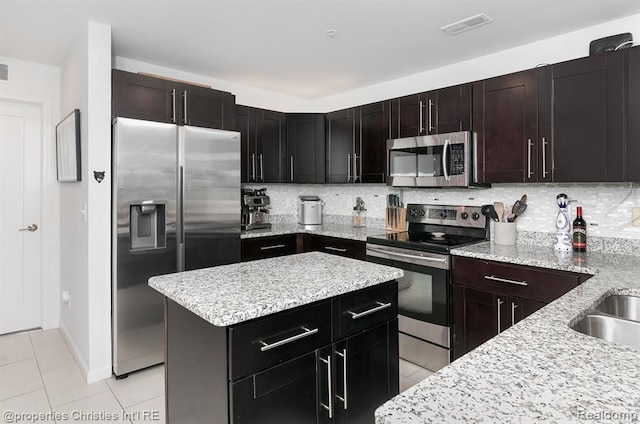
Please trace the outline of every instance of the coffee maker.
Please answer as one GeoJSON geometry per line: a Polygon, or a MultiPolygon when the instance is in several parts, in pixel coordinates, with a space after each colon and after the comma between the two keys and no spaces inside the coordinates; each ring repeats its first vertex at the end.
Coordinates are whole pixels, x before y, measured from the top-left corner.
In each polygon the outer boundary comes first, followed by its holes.
{"type": "Polygon", "coordinates": [[[242,209],[241,226],[242,230],[263,229],[267,229],[271,228],[271,223],[265,221],[267,216],[270,203],[270,198],[266,194],[266,188],[260,189],[242,189],[242,209]]]}

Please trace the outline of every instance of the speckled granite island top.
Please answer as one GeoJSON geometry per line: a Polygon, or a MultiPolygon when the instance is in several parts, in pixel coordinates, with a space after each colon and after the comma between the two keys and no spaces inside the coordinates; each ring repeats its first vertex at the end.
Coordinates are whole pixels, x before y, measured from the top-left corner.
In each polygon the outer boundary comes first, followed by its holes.
{"type": "Polygon", "coordinates": [[[228,326],[249,320],[379,284],[401,277],[404,272],[400,269],[318,252],[306,253],[228,265],[154,277],[149,279],[148,285],[215,326],[228,326]]]}
{"type": "Polygon", "coordinates": [[[568,327],[609,294],[640,294],[640,257],[598,253],[590,253],[580,257],[556,255],[550,247],[520,246],[500,246],[484,243],[451,251],[456,255],[548,268],[595,274],[591,279],[542,309],[386,403],[376,411],[376,423],[539,423],[640,422],[640,350],[608,342],[576,332],[568,327]]]}

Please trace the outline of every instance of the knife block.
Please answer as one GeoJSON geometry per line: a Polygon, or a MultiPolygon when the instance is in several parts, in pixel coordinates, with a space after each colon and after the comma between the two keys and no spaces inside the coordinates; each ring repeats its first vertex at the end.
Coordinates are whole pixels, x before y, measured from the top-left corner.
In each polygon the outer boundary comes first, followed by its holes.
{"type": "Polygon", "coordinates": [[[392,231],[406,231],[406,208],[393,207],[391,208],[386,208],[385,213],[385,229],[392,231]]]}

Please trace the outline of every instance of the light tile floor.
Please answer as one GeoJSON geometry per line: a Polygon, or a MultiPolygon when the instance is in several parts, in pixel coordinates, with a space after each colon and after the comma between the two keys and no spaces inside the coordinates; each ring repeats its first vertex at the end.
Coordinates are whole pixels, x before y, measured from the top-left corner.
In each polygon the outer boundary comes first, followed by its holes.
{"type": "Polygon", "coordinates": [[[38,330],[27,333],[0,336],[0,423],[25,423],[35,422],[44,423],[93,423],[98,422],[135,423],[139,422],[165,424],[164,391],[164,367],[159,366],[133,374],[125,379],[117,380],[113,378],[88,385],[84,378],[60,332],[55,329],[44,331],[38,330]]]}
{"type": "Polygon", "coordinates": [[[421,367],[413,363],[400,359],[399,372],[400,370],[400,393],[408,389],[417,383],[435,373],[427,369],[421,367]]]}

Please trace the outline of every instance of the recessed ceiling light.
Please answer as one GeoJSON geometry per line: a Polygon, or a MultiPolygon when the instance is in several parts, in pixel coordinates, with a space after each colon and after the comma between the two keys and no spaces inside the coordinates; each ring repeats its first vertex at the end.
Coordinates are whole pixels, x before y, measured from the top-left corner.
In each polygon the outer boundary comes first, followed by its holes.
{"type": "Polygon", "coordinates": [[[485,14],[482,13],[453,23],[439,28],[450,35],[455,35],[465,31],[479,27],[493,22],[493,20],[485,14]]]}
{"type": "Polygon", "coordinates": [[[337,32],[336,30],[330,30],[332,29],[328,30],[327,29],[326,33],[330,38],[334,38],[336,36],[337,32]]]}

